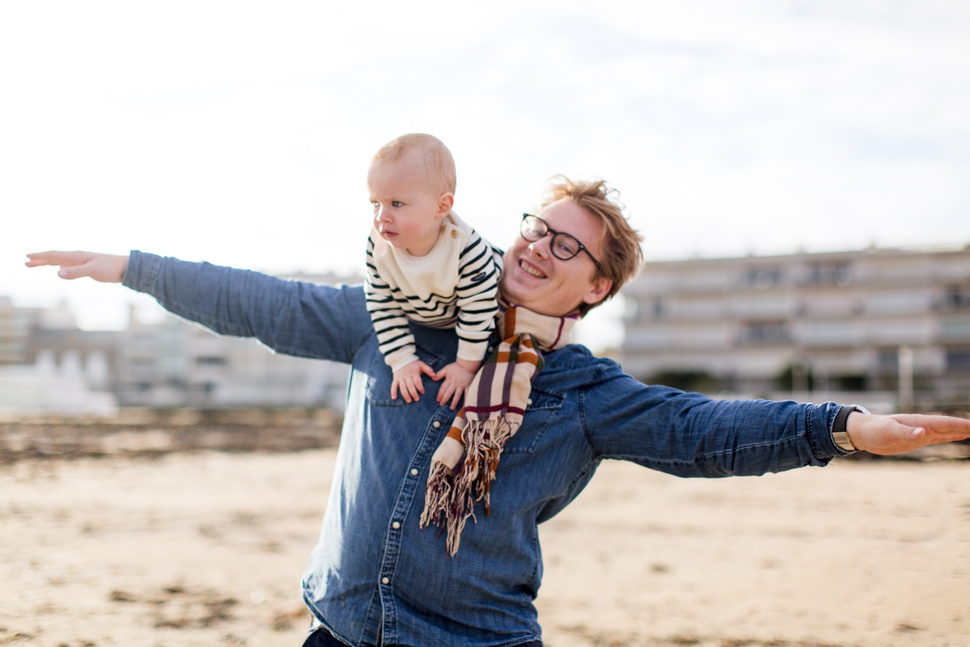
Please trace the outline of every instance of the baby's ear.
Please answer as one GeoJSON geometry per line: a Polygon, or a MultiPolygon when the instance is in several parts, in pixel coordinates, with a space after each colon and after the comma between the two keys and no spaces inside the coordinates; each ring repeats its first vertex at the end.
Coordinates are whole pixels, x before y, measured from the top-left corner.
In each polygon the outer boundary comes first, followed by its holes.
{"type": "Polygon", "coordinates": [[[446,192],[441,194],[438,200],[436,215],[436,219],[442,219],[450,213],[452,209],[454,201],[454,194],[450,192],[446,192]]]}

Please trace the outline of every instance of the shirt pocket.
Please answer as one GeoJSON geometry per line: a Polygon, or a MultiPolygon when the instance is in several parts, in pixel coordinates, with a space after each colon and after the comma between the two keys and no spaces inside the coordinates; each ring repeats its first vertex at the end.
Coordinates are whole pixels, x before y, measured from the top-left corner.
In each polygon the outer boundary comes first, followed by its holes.
{"type": "Polygon", "coordinates": [[[543,436],[549,428],[556,424],[561,424],[561,420],[564,398],[563,394],[544,391],[533,388],[530,394],[529,401],[521,427],[505,446],[502,453],[517,454],[529,454],[535,452],[543,436]]]}

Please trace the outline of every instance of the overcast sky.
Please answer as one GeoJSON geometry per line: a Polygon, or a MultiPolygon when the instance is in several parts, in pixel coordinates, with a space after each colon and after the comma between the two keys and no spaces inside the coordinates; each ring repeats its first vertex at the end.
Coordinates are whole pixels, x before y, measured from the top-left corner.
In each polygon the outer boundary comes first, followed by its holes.
{"type": "Polygon", "coordinates": [[[431,132],[448,144],[458,164],[457,212],[502,247],[513,239],[521,212],[534,208],[550,175],[603,178],[619,189],[631,219],[647,236],[644,249],[649,259],[840,250],[868,247],[970,244],[970,3],[959,0],[801,1],[670,1],[388,2],[92,1],[82,2],[7,2],[0,4],[0,210],[0,293],[28,306],[69,299],[88,328],[109,325],[122,317],[132,293],[116,287],[58,281],[52,271],[23,269],[24,253],[57,247],[122,253],[136,249],[281,273],[360,270],[370,214],[364,187],[368,159],[381,144],[402,132],[431,132]]]}

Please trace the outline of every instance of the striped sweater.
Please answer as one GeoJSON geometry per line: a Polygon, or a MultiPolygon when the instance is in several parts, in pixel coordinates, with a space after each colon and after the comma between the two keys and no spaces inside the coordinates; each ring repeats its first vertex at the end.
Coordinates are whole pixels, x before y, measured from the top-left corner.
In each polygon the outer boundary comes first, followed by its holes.
{"type": "Polygon", "coordinates": [[[434,248],[425,256],[415,257],[386,243],[375,230],[368,237],[367,249],[365,293],[367,305],[385,362],[395,371],[417,359],[414,341],[408,327],[408,320],[428,326],[439,328],[455,327],[459,340],[457,358],[472,361],[482,361],[497,314],[496,298],[501,268],[501,253],[452,212],[443,222],[441,232],[434,248]]]}

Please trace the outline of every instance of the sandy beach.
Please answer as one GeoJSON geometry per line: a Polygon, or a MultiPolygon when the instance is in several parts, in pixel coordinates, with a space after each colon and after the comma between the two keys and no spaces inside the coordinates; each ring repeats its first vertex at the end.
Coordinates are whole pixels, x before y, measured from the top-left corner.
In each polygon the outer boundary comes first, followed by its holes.
{"type": "MultiPolygon", "coordinates": [[[[813,468],[759,478],[681,480],[627,464],[607,463],[572,507],[542,528],[545,578],[538,604],[548,647],[696,646],[970,646],[970,462],[965,460],[871,461],[842,459],[823,469],[813,468]]],[[[292,452],[228,452],[199,449],[151,455],[120,454],[98,458],[16,460],[0,466],[0,645],[128,646],[300,645],[309,620],[299,596],[299,577],[317,534],[335,456],[333,448],[292,452]]]]}

